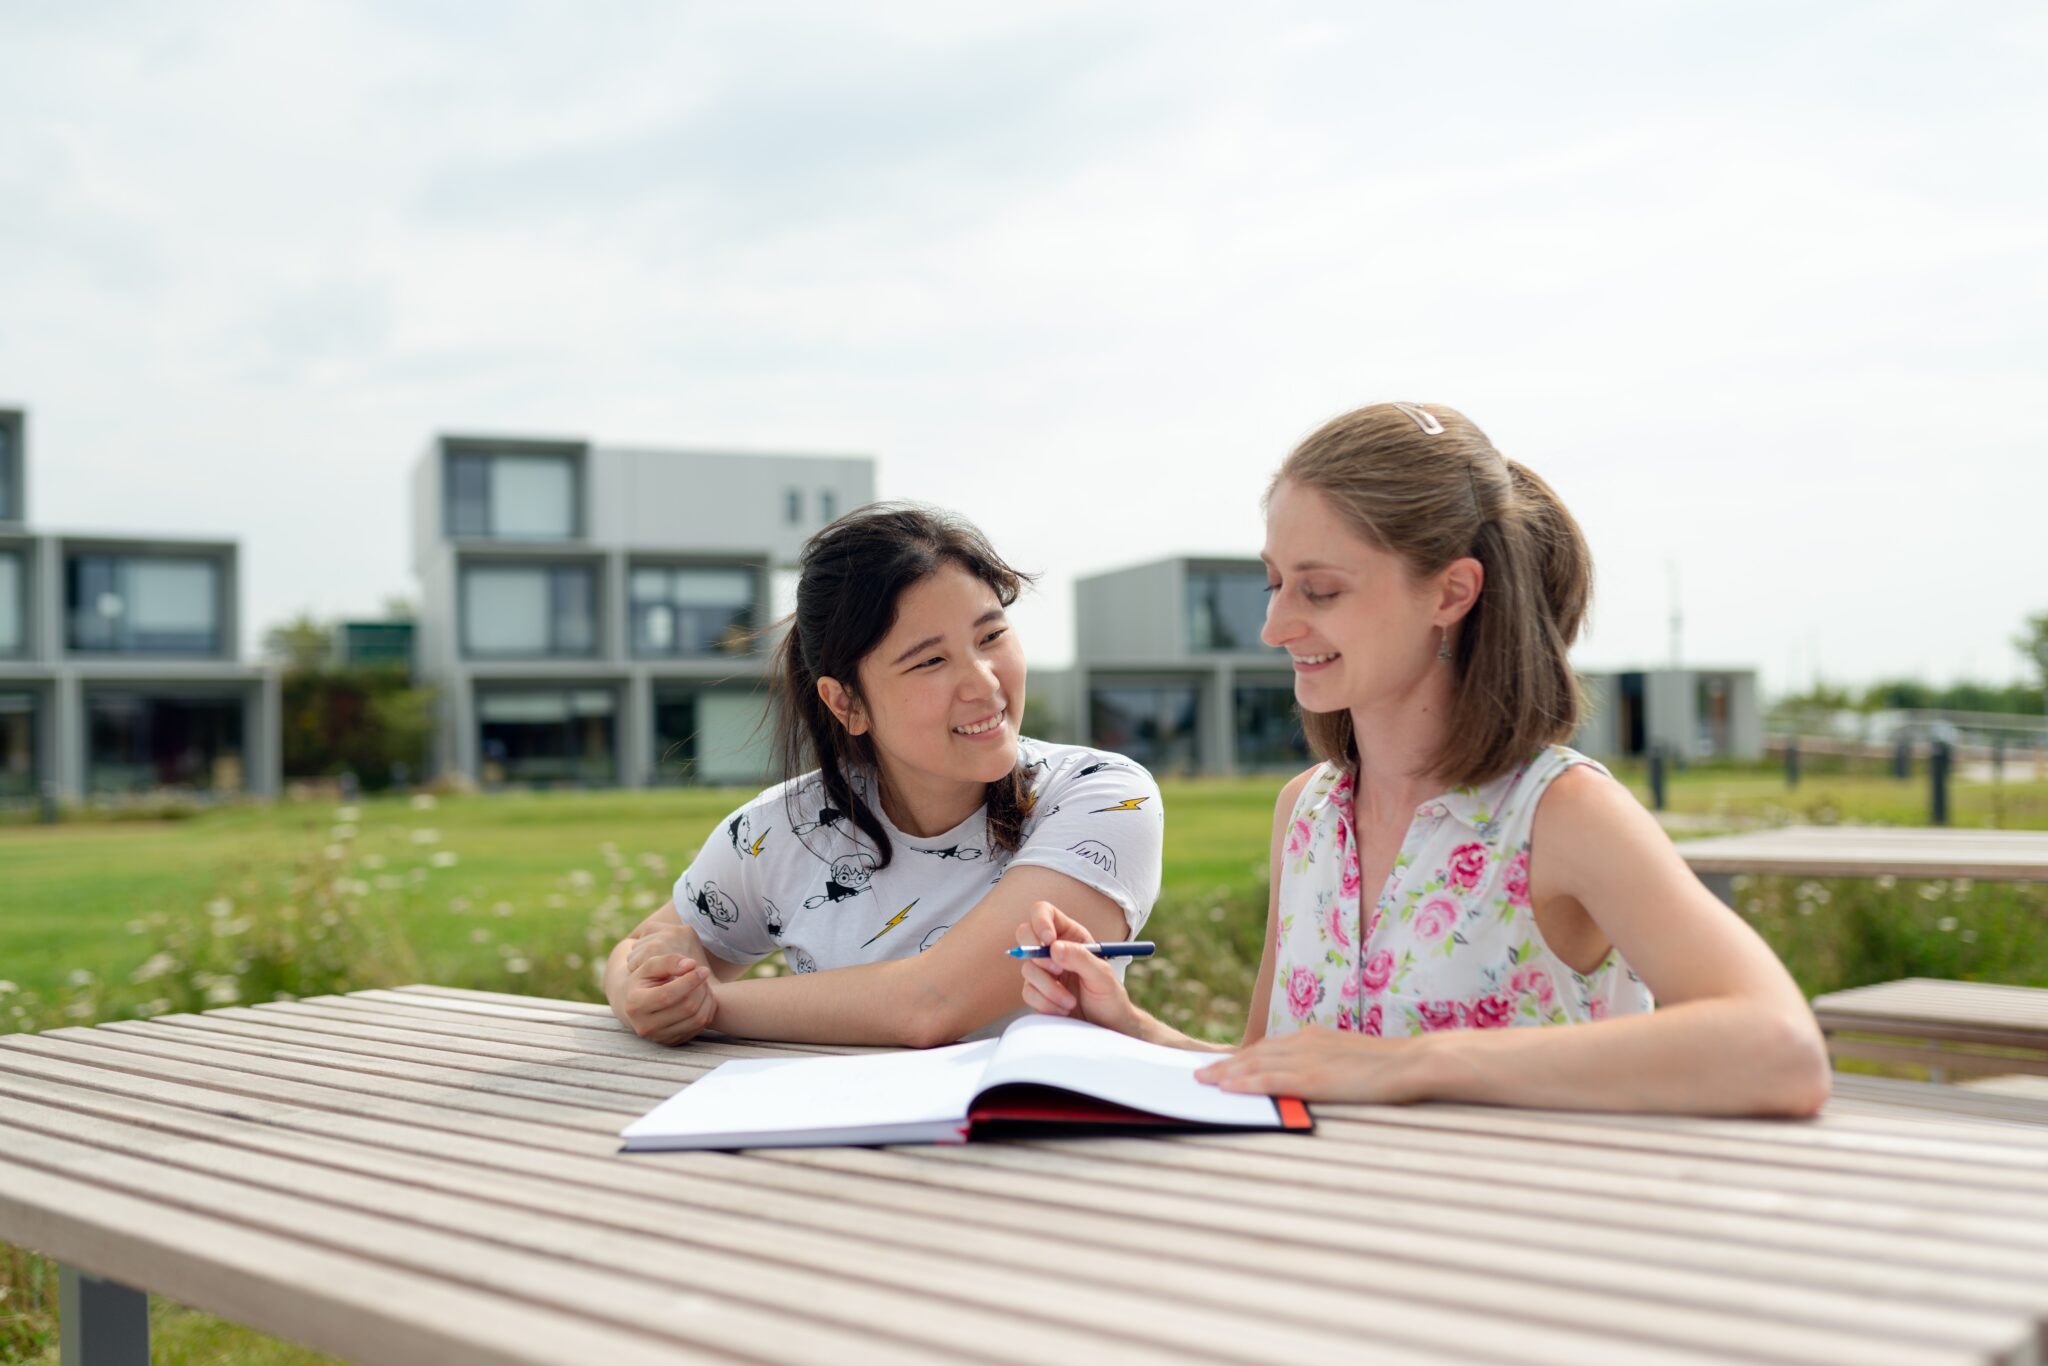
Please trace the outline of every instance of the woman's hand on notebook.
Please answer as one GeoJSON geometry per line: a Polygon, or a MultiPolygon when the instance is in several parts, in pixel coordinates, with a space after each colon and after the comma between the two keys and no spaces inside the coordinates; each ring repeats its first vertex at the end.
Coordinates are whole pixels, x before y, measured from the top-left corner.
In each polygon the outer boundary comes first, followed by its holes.
{"type": "Polygon", "coordinates": [[[1196,1079],[1232,1092],[1249,1092],[1319,1101],[1403,1104],[1426,1098],[1427,1090],[1418,1068],[1425,1060],[1427,1038],[1384,1039],[1314,1025],[1286,1035],[1264,1037],[1195,1073],[1196,1079]]]}
{"type": "Polygon", "coordinates": [[[1020,959],[1023,978],[1023,999],[1029,1008],[1040,1013],[1080,1018],[1134,1037],[1144,1037],[1145,1016],[1131,1000],[1111,963],[1090,953],[1084,946],[1096,942],[1088,928],[1049,902],[1039,901],[1033,905],[1029,919],[1018,926],[1018,943],[1023,946],[1045,945],[1053,951],[1050,959],[1020,959]]]}
{"type": "Polygon", "coordinates": [[[619,1013],[640,1037],[662,1044],[678,1044],[687,1041],[709,1026],[715,1015],[716,1001],[704,948],[694,930],[685,924],[657,927],[635,940],[625,963],[630,974],[619,1013]]]}

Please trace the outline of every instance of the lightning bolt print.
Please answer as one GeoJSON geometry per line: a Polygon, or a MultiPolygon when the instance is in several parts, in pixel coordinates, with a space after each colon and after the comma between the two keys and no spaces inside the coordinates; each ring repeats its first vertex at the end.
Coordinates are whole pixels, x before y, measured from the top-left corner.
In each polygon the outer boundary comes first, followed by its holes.
{"type": "Polygon", "coordinates": [[[759,838],[754,842],[749,851],[752,856],[759,857],[764,846],[768,831],[763,831],[759,838]]]}
{"type": "Polygon", "coordinates": [[[1121,811],[1138,811],[1149,798],[1149,795],[1128,799],[1109,807],[1096,809],[1092,814],[1121,811]]]}
{"type": "Polygon", "coordinates": [[[894,916],[873,936],[869,940],[864,942],[863,947],[870,945],[894,928],[902,923],[917,903],[917,899],[913,901],[894,916]]]}

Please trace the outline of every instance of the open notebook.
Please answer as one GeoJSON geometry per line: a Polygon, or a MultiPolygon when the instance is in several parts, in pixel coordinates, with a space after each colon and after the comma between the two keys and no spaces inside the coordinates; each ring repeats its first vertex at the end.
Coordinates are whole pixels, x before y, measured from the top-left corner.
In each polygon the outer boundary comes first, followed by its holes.
{"type": "Polygon", "coordinates": [[[1302,1101],[1223,1092],[1194,1080],[1193,1073],[1218,1055],[1153,1045],[1083,1022],[1050,1016],[1025,1016],[998,1038],[931,1049],[859,1055],[728,1061],[624,1129],[625,1149],[708,1149],[966,1142],[972,1135],[1110,1128],[1183,1127],[1306,1130],[1313,1124],[1302,1101]]]}

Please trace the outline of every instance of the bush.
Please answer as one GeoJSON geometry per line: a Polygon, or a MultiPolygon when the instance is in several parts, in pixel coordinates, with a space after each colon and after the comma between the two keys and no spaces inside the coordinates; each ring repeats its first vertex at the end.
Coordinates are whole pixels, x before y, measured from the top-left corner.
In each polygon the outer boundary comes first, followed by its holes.
{"type": "Polygon", "coordinates": [[[365,790],[380,790],[425,772],[433,726],[433,691],[414,686],[402,668],[342,668],[294,669],[282,681],[282,764],[286,779],[324,778],[352,773],[365,790]]]}

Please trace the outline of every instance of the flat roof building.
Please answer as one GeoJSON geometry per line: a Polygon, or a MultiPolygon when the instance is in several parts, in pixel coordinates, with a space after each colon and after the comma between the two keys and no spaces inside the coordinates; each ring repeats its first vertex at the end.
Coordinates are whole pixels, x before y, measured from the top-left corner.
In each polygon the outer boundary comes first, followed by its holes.
{"type": "Polygon", "coordinates": [[[574,439],[445,435],[432,442],[415,467],[412,490],[414,566],[422,587],[413,645],[419,677],[437,689],[436,768],[485,785],[641,786],[679,782],[753,784],[771,770],[763,720],[774,575],[793,564],[803,542],[826,522],[874,498],[874,460],[864,457],[613,448],[574,439]]]}
{"type": "Polygon", "coordinates": [[[1158,773],[1232,773],[1300,768],[1309,761],[1294,705],[1292,668],[1284,651],[1261,644],[1267,571],[1255,557],[1182,556],[1083,577],[1075,586],[1076,651],[1066,706],[1086,743],[1127,754],[1158,773]]]}
{"type": "Polygon", "coordinates": [[[26,526],[27,451],[25,414],[0,410],[0,801],[20,802],[46,795],[69,801],[163,792],[276,794],[280,760],[277,674],[239,659],[239,552],[234,541],[110,533],[37,531],[26,526]]]}

